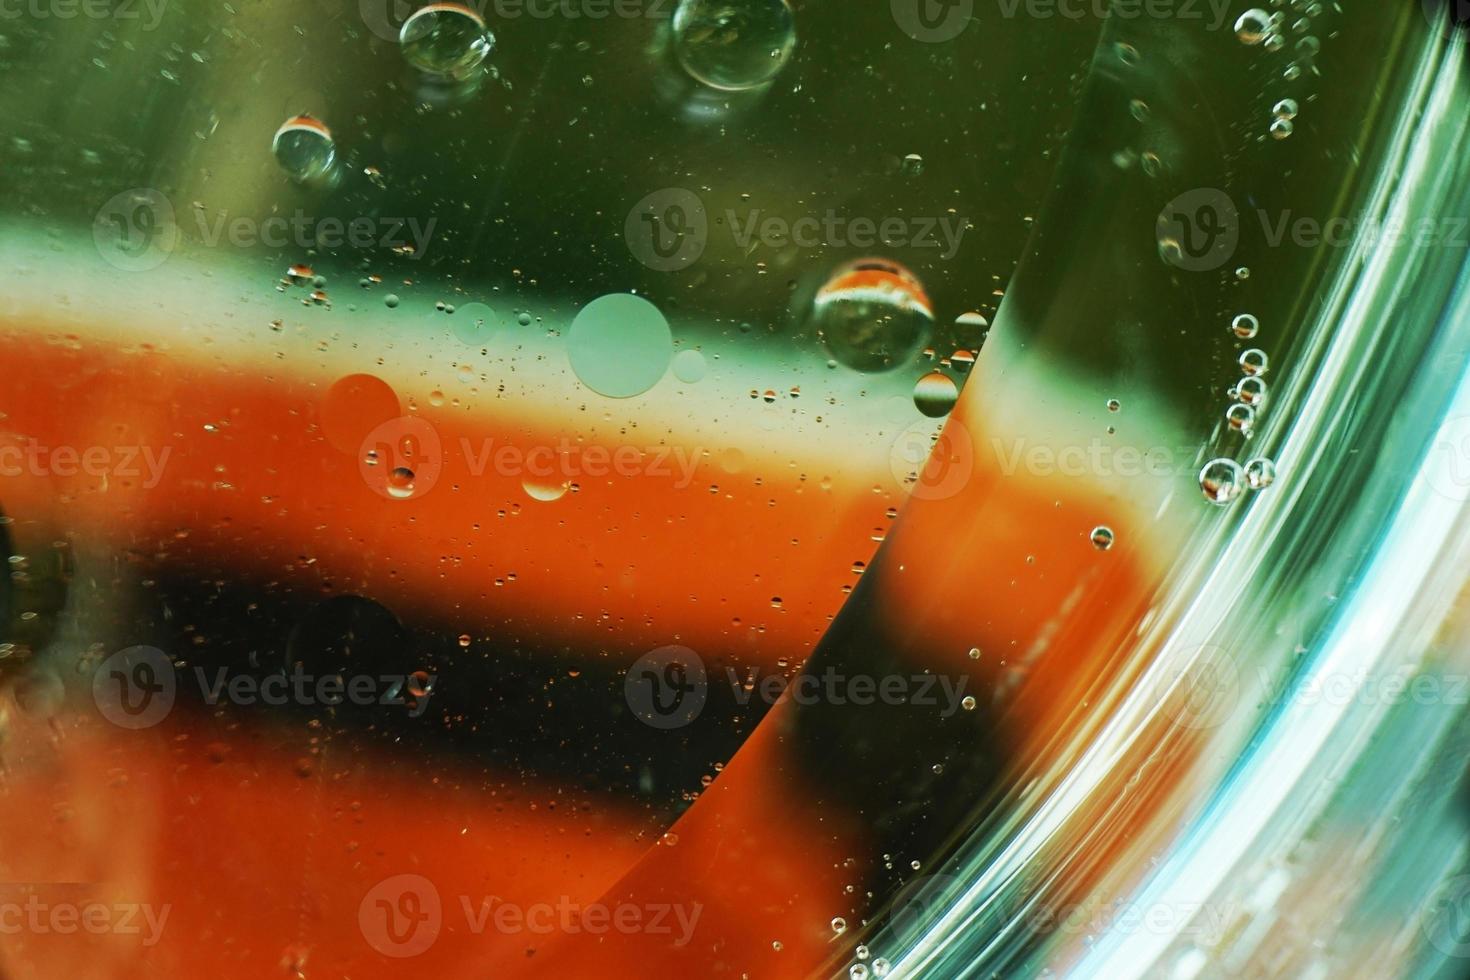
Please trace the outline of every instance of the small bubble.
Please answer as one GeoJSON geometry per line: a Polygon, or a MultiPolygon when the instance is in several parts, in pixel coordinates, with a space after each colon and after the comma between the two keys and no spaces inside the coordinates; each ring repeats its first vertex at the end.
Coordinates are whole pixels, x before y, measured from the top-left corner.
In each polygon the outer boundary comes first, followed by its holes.
{"type": "Polygon", "coordinates": [[[1239,358],[1239,364],[1244,373],[1250,376],[1262,375],[1268,371],[1269,359],[1265,352],[1257,348],[1253,348],[1242,352],[1239,358]]]}
{"type": "Polygon", "coordinates": [[[1241,14],[1235,23],[1234,27],[1237,38],[1243,43],[1249,45],[1258,45],[1267,39],[1273,24],[1273,17],[1259,8],[1252,8],[1241,14]]]}
{"type": "Polygon", "coordinates": [[[1290,119],[1282,118],[1276,118],[1270,126],[1270,135],[1277,140],[1283,140],[1291,136],[1294,130],[1294,125],[1290,119]]]}
{"type": "Polygon", "coordinates": [[[1245,475],[1248,486],[1253,490],[1262,490],[1272,485],[1276,478],[1276,469],[1273,461],[1266,458],[1257,458],[1248,462],[1245,468],[1245,475]]]}
{"type": "Polygon", "coordinates": [[[438,2],[421,8],[405,20],[400,31],[399,44],[405,59],[416,68],[428,74],[463,79],[480,66],[492,49],[495,40],[482,17],[471,8],[460,3],[438,2]]]}
{"type": "Polygon", "coordinates": [[[1258,377],[1248,377],[1241,380],[1235,387],[1235,398],[1246,405],[1259,406],[1263,404],[1267,393],[1266,383],[1258,377]]]}
{"type": "Polygon", "coordinates": [[[961,706],[965,711],[974,711],[977,705],[976,699],[972,696],[968,695],[961,700],[961,706]]]}
{"type": "Polygon", "coordinates": [[[1257,317],[1248,313],[1237,315],[1232,321],[1231,329],[1235,336],[1242,339],[1251,339],[1257,336],[1260,325],[1257,317]]]}
{"type": "Polygon", "coordinates": [[[839,935],[846,931],[847,925],[846,920],[841,917],[834,917],[830,923],[833,933],[839,935]]]}
{"type": "Polygon", "coordinates": [[[1245,476],[1241,465],[1230,458],[1217,458],[1205,464],[1199,475],[1199,484],[1207,500],[1218,505],[1227,505],[1239,497],[1245,485],[1245,476]]]}
{"type": "Polygon", "coordinates": [[[1228,407],[1226,411],[1226,420],[1231,429],[1243,435],[1249,435],[1253,428],[1255,420],[1255,409],[1248,404],[1236,403],[1228,407]]]}
{"type": "Polygon", "coordinates": [[[1098,551],[1107,551],[1113,546],[1115,539],[1115,533],[1110,527],[1101,525],[1096,527],[1091,531],[1090,538],[1093,545],[1098,551]]]}
{"type": "Polygon", "coordinates": [[[1284,119],[1294,119],[1298,114],[1299,108],[1297,102],[1289,98],[1285,98],[1277,102],[1273,108],[1273,117],[1284,119]]]}
{"type": "Polygon", "coordinates": [[[272,151],[280,167],[295,180],[302,183],[313,183],[328,180],[335,171],[336,157],[335,146],[330,131],[321,121],[306,115],[299,115],[286,120],[275,133],[272,143],[272,151]]]}

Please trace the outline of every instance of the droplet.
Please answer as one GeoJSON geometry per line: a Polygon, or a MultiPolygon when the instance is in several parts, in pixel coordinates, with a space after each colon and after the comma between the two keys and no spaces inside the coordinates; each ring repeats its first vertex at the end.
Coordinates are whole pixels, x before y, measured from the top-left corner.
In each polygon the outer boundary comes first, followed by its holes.
{"type": "Polygon", "coordinates": [[[542,502],[554,502],[564,496],[570,485],[565,481],[558,481],[553,478],[526,477],[522,482],[523,489],[532,499],[542,502]]]}
{"type": "Polygon", "coordinates": [[[1245,485],[1245,476],[1241,465],[1230,458],[1217,458],[1205,464],[1199,475],[1199,484],[1207,500],[1219,505],[1227,505],[1239,497],[1245,485]]]}
{"type": "Polygon", "coordinates": [[[1245,373],[1250,376],[1262,375],[1268,371],[1269,359],[1265,352],[1257,348],[1253,348],[1242,352],[1239,358],[1239,365],[1245,373]]]}
{"type": "Polygon", "coordinates": [[[1257,458],[1248,462],[1245,468],[1245,475],[1248,486],[1253,490],[1262,490],[1272,485],[1276,478],[1276,469],[1273,461],[1266,458],[1257,458]]]}
{"type": "Polygon", "coordinates": [[[275,133],[272,143],[272,151],[280,167],[295,180],[304,183],[322,182],[330,178],[335,172],[336,157],[335,146],[329,129],[317,119],[306,115],[298,115],[287,120],[275,133]]]}
{"type": "Polygon", "coordinates": [[[441,2],[431,4],[416,11],[403,23],[399,37],[400,49],[408,62],[423,72],[456,78],[464,78],[481,65],[493,47],[495,39],[481,16],[471,8],[459,3],[441,2]]]}
{"type": "Polygon", "coordinates": [[[391,309],[399,307],[400,299],[396,294],[389,293],[384,298],[384,302],[385,306],[391,309]]]}
{"type": "Polygon", "coordinates": [[[1115,539],[1114,531],[1109,526],[1101,525],[1094,528],[1090,535],[1091,542],[1098,551],[1107,551],[1113,546],[1115,539]]]}
{"type": "Polygon", "coordinates": [[[577,314],[568,330],[567,347],[572,368],[580,381],[595,392],[611,398],[628,398],[642,394],[652,388],[668,370],[673,353],[672,335],[668,322],[656,306],[639,296],[620,293],[604,296],[592,301],[577,314]]]}
{"type": "Polygon", "coordinates": [[[1237,403],[1229,406],[1226,411],[1226,417],[1227,423],[1231,429],[1243,435],[1249,435],[1253,428],[1255,420],[1255,409],[1247,404],[1237,403]]]}
{"type": "Polygon", "coordinates": [[[725,90],[743,90],[757,87],[772,80],[790,60],[797,42],[794,15],[786,0],[682,0],[674,14],[672,24],[675,51],[681,64],[694,78],[714,88],[725,90]]]}
{"type": "Polygon", "coordinates": [[[1267,37],[1271,30],[1273,23],[1271,15],[1258,8],[1251,8],[1240,15],[1235,23],[1234,27],[1237,38],[1242,42],[1248,45],[1257,45],[1262,43],[1267,37]]]}
{"type": "Polygon", "coordinates": [[[1241,380],[1235,387],[1235,398],[1244,404],[1258,407],[1264,403],[1267,392],[1267,385],[1260,377],[1248,377],[1241,380]]]}
{"type": "Polygon", "coordinates": [[[390,472],[387,483],[387,491],[389,495],[397,499],[406,499],[412,497],[415,489],[414,483],[415,477],[414,471],[406,467],[396,467],[390,472]]]}
{"type": "Polygon", "coordinates": [[[1251,339],[1257,336],[1259,329],[1259,319],[1252,314],[1246,313],[1237,316],[1232,320],[1231,329],[1235,336],[1242,339],[1251,339]]]}
{"type": "Polygon", "coordinates": [[[918,279],[907,269],[891,261],[873,258],[856,261],[839,267],[815,296],[813,313],[817,332],[833,357],[846,366],[862,372],[880,372],[912,360],[923,345],[933,325],[933,306],[918,279]]]}
{"type": "Polygon", "coordinates": [[[930,418],[939,418],[948,414],[958,399],[958,389],[954,381],[940,371],[933,371],[921,377],[915,385],[913,396],[915,405],[922,414],[930,418]]]}
{"type": "Polygon", "coordinates": [[[707,363],[702,353],[696,350],[684,350],[675,356],[672,363],[672,369],[675,376],[679,381],[688,384],[696,383],[703,379],[707,372],[707,363]]]}

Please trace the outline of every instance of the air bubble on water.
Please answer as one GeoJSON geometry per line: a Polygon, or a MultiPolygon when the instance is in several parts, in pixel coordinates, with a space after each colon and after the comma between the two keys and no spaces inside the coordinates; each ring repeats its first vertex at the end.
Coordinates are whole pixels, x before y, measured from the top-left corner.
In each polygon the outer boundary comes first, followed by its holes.
{"type": "Polygon", "coordinates": [[[1268,355],[1263,351],[1257,348],[1253,348],[1242,352],[1239,358],[1239,365],[1246,375],[1251,376],[1263,375],[1267,372],[1269,365],[1268,355]]]}
{"type": "Polygon", "coordinates": [[[1237,38],[1243,43],[1250,45],[1257,45],[1265,41],[1273,26],[1273,20],[1272,16],[1259,8],[1251,8],[1240,15],[1235,23],[1234,28],[1237,38]]]}
{"type": "Polygon", "coordinates": [[[1256,458],[1248,462],[1245,468],[1245,475],[1248,486],[1253,490],[1262,490],[1272,485],[1276,477],[1276,470],[1274,462],[1267,458],[1256,458]]]}
{"type": "Polygon", "coordinates": [[[817,293],[812,307],[816,331],[833,358],[850,368],[864,372],[880,372],[910,361],[924,345],[934,321],[933,306],[916,276],[901,265],[888,260],[874,258],[855,261],[839,267],[817,293]]]}
{"type": "Polygon", "coordinates": [[[794,14],[786,0],[682,0],[673,15],[672,28],[675,52],[681,65],[695,79],[716,89],[735,91],[755,88],[772,80],[790,60],[797,43],[794,14]]]}
{"type": "Polygon", "coordinates": [[[1199,484],[1207,500],[1218,505],[1226,505],[1238,498],[1244,489],[1245,477],[1242,467],[1235,460],[1227,458],[1217,458],[1205,464],[1199,474],[1199,484]]]}
{"type": "Polygon", "coordinates": [[[335,173],[336,157],[335,145],[329,130],[321,121],[306,115],[297,115],[285,121],[275,133],[272,142],[272,151],[280,167],[295,180],[304,183],[313,183],[327,180],[335,173]]]}
{"type": "Polygon", "coordinates": [[[693,384],[702,380],[707,372],[707,363],[705,358],[699,350],[683,350],[674,357],[672,364],[673,373],[678,380],[686,384],[693,384]]]}
{"type": "Polygon", "coordinates": [[[1234,390],[1234,397],[1245,404],[1258,407],[1264,402],[1267,392],[1267,385],[1260,377],[1246,377],[1237,384],[1234,390]]]}
{"type": "Polygon", "coordinates": [[[1115,533],[1109,526],[1099,525],[1090,532],[1090,539],[1094,547],[1100,551],[1107,551],[1113,546],[1115,539],[1115,533]]]}
{"type": "Polygon", "coordinates": [[[940,371],[933,371],[921,377],[915,385],[913,396],[915,405],[922,414],[929,418],[939,418],[948,414],[956,403],[958,396],[958,389],[954,381],[940,371]]]}
{"type": "Polygon", "coordinates": [[[415,698],[423,698],[433,693],[434,687],[434,679],[427,671],[419,670],[410,674],[406,685],[408,693],[415,698]]]}
{"type": "Polygon", "coordinates": [[[1251,339],[1257,336],[1260,324],[1258,318],[1251,314],[1239,314],[1232,320],[1231,329],[1235,336],[1242,339],[1251,339]]]}
{"type": "Polygon", "coordinates": [[[1273,108],[1273,117],[1285,119],[1293,119],[1298,115],[1299,109],[1297,102],[1289,98],[1285,98],[1277,102],[1273,108]]]}
{"type": "Polygon", "coordinates": [[[387,491],[389,495],[397,499],[406,499],[412,497],[415,491],[415,473],[407,467],[396,467],[390,472],[387,482],[387,491]]]}
{"type": "Polygon", "coordinates": [[[1255,409],[1248,404],[1236,403],[1228,407],[1226,411],[1226,420],[1231,429],[1243,435],[1250,435],[1255,419],[1255,409]]]}
{"type": "Polygon", "coordinates": [[[428,74],[457,78],[465,78],[483,63],[493,47],[495,39],[481,16],[474,9],[459,3],[442,2],[430,4],[416,11],[403,23],[399,37],[400,50],[407,61],[416,68],[428,74]]]}
{"type": "Polygon", "coordinates": [[[1270,134],[1274,139],[1283,140],[1291,136],[1294,131],[1294,124],[1290,119],[1284,118],[1277,118],[1272,123],[1269,130],[1270,134]]]}
{"type": "Polygon", "coordinates": [[[572,370],[583,385],[602,395],[612,398],[627,398],[640,395],[652,388],[666,373],[673,357],[672,333],[668,322],[656,306],[642,297],[624,293],[604,295],[590,302],[575,316],[567,333],[567,348],[572,370]]]}
{"type": "Polygon", "coordinates": [[[569,488],[569,484],[565,481],[557,481],[550,479],[528,477],[523,480],[522,488],[532,499],[542,502],[554,502],[564,496],[569,488]]]}

